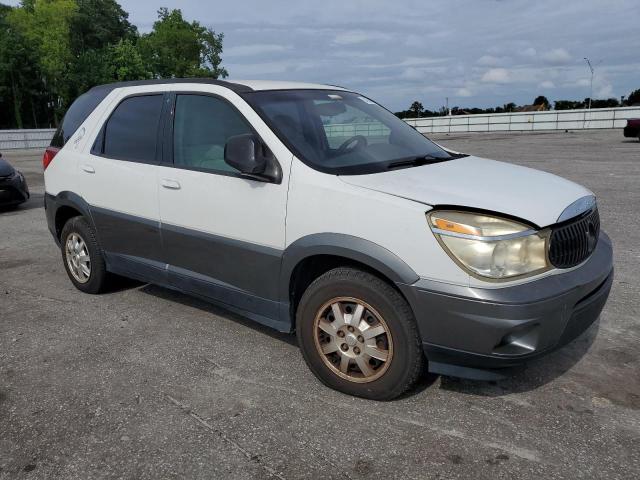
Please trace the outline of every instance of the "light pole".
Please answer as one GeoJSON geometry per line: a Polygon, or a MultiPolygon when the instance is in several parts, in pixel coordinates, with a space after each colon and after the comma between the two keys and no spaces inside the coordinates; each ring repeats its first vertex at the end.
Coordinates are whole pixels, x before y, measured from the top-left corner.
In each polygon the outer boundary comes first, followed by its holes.
{"type": "Polygon", "coordinates": [[[592,108],[591,107],[592,96],[593,90],[593,83],[594,69],[590,61],[587,57],[584,57],[584,59],[588,65],[591,74],[590,81],[590,94],[588,104],[588,109],[592,108]]]}

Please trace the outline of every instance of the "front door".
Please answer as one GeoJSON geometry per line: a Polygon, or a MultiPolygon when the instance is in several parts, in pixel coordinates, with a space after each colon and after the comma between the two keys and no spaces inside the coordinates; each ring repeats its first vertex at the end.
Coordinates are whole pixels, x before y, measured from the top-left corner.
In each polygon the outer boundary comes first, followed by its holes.
{"type": "Polygon", "coordinates": [[[253,127],[239,108],[243,108],[256,121],[263,122],[239,99],[235,105],[221,94],[177,93],[174,97],[171,126],[167,129],[171,139],[168,155],[172,162],[159,167],[159,190],[161,227],[165,256],[169,265],[169,281],[178,288],[208,297],[251,314],[259,321],[278,327],[278,282],[281,258],[285,242],[285,218],[289,165],[292,158],[278,158],[283,172],[282,183],[267,183],[243,177],[239,172],[224,162],[225,144],[231,136],[249,133],[259,133],[264,124],[253,127]]]}

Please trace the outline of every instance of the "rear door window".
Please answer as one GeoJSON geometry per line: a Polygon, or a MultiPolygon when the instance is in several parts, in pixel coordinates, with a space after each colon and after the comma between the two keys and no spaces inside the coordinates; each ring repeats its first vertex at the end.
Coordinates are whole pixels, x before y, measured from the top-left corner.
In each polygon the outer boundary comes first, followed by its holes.
{"type": "Polygon", "coordinates": [[[156,94],[131,97],[127,98],[120,103],[113,112],[105,125],[102,152],[104,156],[115,159],[134,161],[144,163],[155,163],[158,144],[158,131],[163,103],[163,94],[156,94]]]}

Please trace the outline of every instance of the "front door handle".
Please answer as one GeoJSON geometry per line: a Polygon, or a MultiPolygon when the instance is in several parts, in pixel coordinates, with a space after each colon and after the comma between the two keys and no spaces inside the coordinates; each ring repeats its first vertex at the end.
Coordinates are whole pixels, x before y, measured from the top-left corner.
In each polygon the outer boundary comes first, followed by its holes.
{"type": "Polygon", "coordinates": [[[82,167],[81,167],[84,172],[92,174],[95,173],[95,169],[92,166],[88,165],[84,164],[86,165],[82,165],[82,167]]]}
{"type": "Polygon", "coordinates": [[[181,187],[179,182],[174,180],[168,179],[162,179],[161,183],[164,188],[175,190],[179,190],[181,187]]]}

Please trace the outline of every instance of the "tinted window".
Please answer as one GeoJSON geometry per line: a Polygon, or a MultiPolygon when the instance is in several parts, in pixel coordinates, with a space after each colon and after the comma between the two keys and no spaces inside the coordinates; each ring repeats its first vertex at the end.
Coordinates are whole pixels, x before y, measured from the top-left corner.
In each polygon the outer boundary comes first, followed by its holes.
{"type": "Polygon", "coordinates": [[[76,131],[85,120],[102,101],[110,93],[111,89],[100,87],[93,89],[77,98],[67,111],[61,123],[55,133],[52,139],[51,146],[62,148],[69,139],[76,131]]]}
{"type": "Polygon", "coordinates": [[[121,102],[109,118],[105,128],[103,153],[106,157],[149,163],[154,163],[156,156],[156,151],[158,127],[162,106],[163,95],[149,95],[128,98],[121,102]]]}
{"type": "Polygon", "coordinates": [[[185,95],[177,95],[174,124],[174,164],[219,172],[236,172],[238,171],[224,162],[224,150],[227,140],[233,136],[242,134],[253,133],[245,119],[237,110],[224,100],[209,96],[185,95]]]}

